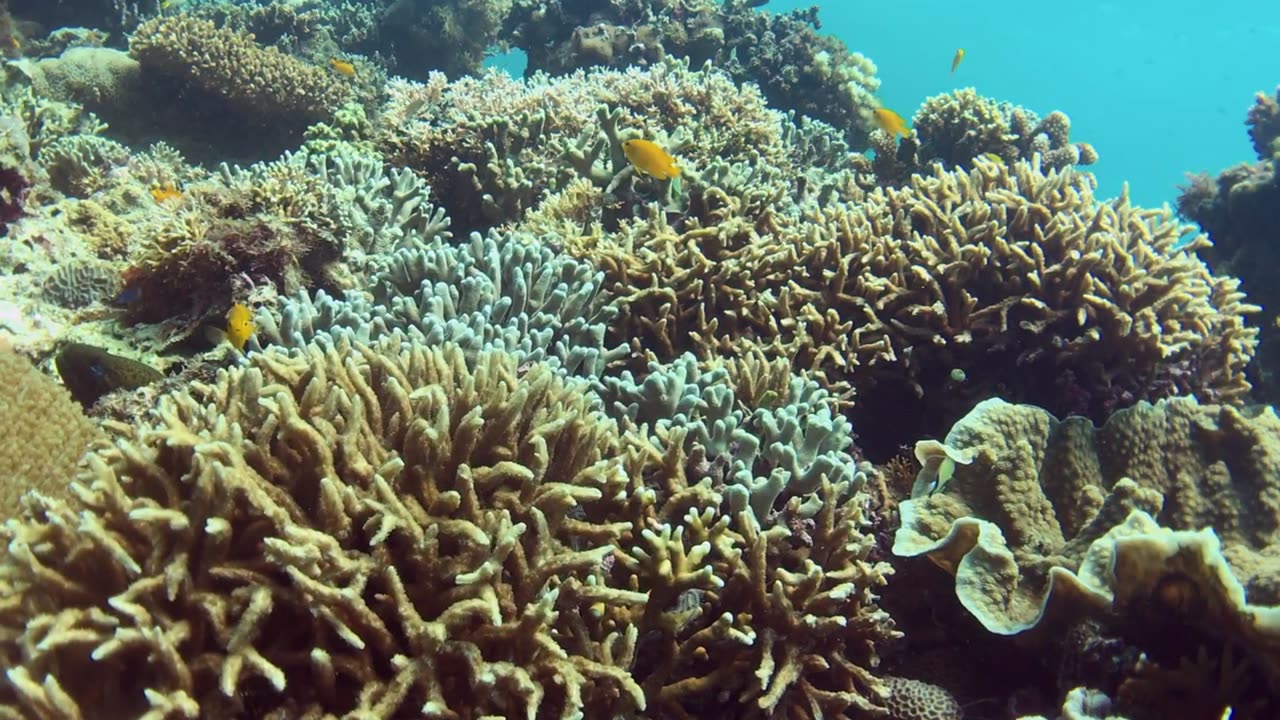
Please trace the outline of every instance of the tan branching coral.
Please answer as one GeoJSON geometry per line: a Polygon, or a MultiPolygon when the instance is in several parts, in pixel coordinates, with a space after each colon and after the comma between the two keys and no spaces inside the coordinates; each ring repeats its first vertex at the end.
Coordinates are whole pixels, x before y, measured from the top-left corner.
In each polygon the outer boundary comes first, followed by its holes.
{"type": "Polygon", "coordinates": [[[17,716],[95,712],[124,717],[361,716],[581,718],[631,716],[764,718],[822,711],[826,717],[881,716],[882,687],[867,669],[876,663],[875,643],[894,634],[871,594],[888,570],[866,559],[872,541],[862,535],[864,495],[827,482],[819,493],[825,502],[800,539],[784,526],[762,530],[747,513],[732,521],[710,484],[686,483],[682,444],[622,432],[594,408],[594,396],[545,365],[520,366],[506,354],[485,352],[469,359],[457,346],[427,350],[395,335],[376,347],[326,342],[289,355],[278,349],[253,355],[249,366],[222,373],[215,383],[163,399],[151,420],[90,459],[90,471],[68,503],[39,498],[1,532],[11,551],[0,563],[0,657],[9,672],[0,685],[0,707],[17,716]]]}
{"type": "Polygon", "coordinates": [[[273,47],[261,47],[250,35],[219,27],[210,21],[180,14],[154,17],[140,25],[130,40],[130,54],[141,63],[144,80],[148,76],[177,78],[224,100],[237,111],[253,117],[300,125],[326,119],[349,98],[350,92],[333,74],[285,54],[273,47]]]}
{"type": "MultiPolygon", "coordinates": [[[[565,248],[603,268],[627,308],[617,325],[619,337],[635,338],[636,350],[666,357],[689,350],[705,358],[733,352],[748,337],[837,384],[847,380],[858,387],[860,405],[885,428],[884,413],[951,422],[980,394],[996,389],[1017,400],[1033,401],[1059,413],[1084,412],[1101,419],[1115,406],[1187,391],[1212,400],[1239,398],[1249,389],[1243,371],[1254,350],[1257,330],[1245,325],[1245,315],[1258,309],[1246,303],[1235,279],[1215,277],[1193,253],[1205,240],[1184,241],[1186,230],[1165,211],[1134,208],[1125,195],[1105,203],[1094,198],[1092,177],[1069,170],[1045,173],[1034,163],[1003,164],[981,159],[973,170],[934,171],[899,188],[845,189],[849,200],[808,207],[803,213],[746,210],[742,199],[713,187],[690,201],[699,211],[696,226],[678,231],[658,216],[625,224],[617,234],[569,239],[565,248]]],[[[862,423],[858,433],[874,445],[876,429],[862,423]]],[[[905,438],[881,446],[891,454],[905,438]]],[[[916,429],[938,433],[946,424],[916,429]]]]}
{"type": "Polygon", "coordinates": [[[1029,158],[1039,153],[1044,169],[1057,169],[1070,165],[1091,165],[1099,159],[1095,150],[1087,143],[1072,143],[1070,139],[1070,120],[1063,112],[1055,111],[1040,119],[1033,111],[1007,103],[1001,103],[980,95],[971,87],[928,98],[913,116],[913,130],[920,145],[917,160],[922,166],[935,160],[950,166],[971,167],[974,159],[985,154],[997,155],[1006,162],[1029,158]]]}

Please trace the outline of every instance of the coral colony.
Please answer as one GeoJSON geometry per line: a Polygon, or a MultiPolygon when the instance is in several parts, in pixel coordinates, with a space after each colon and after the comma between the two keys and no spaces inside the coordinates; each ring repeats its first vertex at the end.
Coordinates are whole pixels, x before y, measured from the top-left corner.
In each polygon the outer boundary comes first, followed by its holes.
{"type": "Polygon", "coordinates": [[[1040,114],[962,89],[929,98],[908,118],[880,106],[875,64],[818,29],[817,10],[770,14],[760,1],[615,1],[590,14],[573,2],[144,2],[124,12],[13,0],[0,23],[9,69],[0,100],[0,420],[0,541],[0,718],[864,719],[1059,718],[1262,720],[1280,717],[1280,423],[1273,409],[1275,338],[1273,283],[1280,95],[1260,94],[1248,120],[1259,162],[1192,180],[1179,203],[1180,215],[1094,196],[1096,149],[1073,138],[1066,113],[1040,114]],[[481,68],[491,47],[524,49],[531,65],[524,80],[481,68]]]}

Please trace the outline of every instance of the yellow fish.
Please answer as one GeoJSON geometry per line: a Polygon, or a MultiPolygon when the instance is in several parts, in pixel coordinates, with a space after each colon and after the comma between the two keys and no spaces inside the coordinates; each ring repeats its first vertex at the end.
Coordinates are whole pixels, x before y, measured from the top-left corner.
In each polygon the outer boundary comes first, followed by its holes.
{"type": "Polygon", "coordinates": [[[252,311],[242,303],[235,303],[227,314],[227,323],[225,331],[225,337],[236,349],[242,351],[249,337],[257,330],[252,320],[252,311]]]}
{"type": "Polygon", "coordinates": [[[980,156],[990,161],[1002,165],[1006,164],[1002,156],[996,153],[992,152],[984,152],[980,156]]]}
{"type": "Polygon", "coordinates": [[[157,185],[150,188],[150,193],[156,202],[161,204],[170,200],[181,200],[184,194],[171,183],[166,183],[162,185],[157,185]]]}
{"type": "Polygon", "coordinates": [[[675,159],[659,146],[651,141],[640,139],[633,139],[622,142],[623,152],[630,163],[639,171],[661,180],[666,180],[679,177],[681,170],[675,163],[675,159]]]}
{"type": "Polygon", "coordinates": [[[356,74],[356,69],[352,63],[336,58],[331,58],[329,61],[330,66],[336,71],[344,76],[354,78],[356,74]]]}
{"type": "Polygon", "coordinates": [[[881,130],[890,135],[896,140],[896,136],[910,137],[911,131],[906,125],[905,120],[895,112],[886,108],[877,108],[874,112],[874,116],[877,124],[881,130]]]}
{"type": "Polygon", "coordinates": [[[951,65],[951,73],[953,74],[965,56],[965,50],[962,48],[958,48],[955,53],[951,65]]]}

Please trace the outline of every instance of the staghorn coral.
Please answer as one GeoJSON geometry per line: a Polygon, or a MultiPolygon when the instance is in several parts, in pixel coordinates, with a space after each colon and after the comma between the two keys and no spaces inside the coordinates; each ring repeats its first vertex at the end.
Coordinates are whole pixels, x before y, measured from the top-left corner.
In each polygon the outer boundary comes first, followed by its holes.
{"type": "Polygon", "coordinates": [[[291,354],[269,349],[209,384],[162,399],[153,415],[112,447],[98,450],[68,503],[35,497],[1,533],[12,551],[0,560],[0,655],[9,671],[0,683],[0,703],[14,714],[88,709],[114,715],[255,716],[345,714],[386,718],[409,712],[435,717],[595,718],[619,715],[764,718],[810,711],[836,718],[884,716],[882,686],[865,668],[875,663],[875,643],[893,634],[870,593],[889,569],[866,562],[859,494],[824,482],[811,546],[795,547],[786,528],[761,529],[747,513],[732,524],[713,490],[685,482],[680,442],[663,450],[649,438],[624,432],[593,409],[591,394],[541,364],[522,372],[510,356],[487,352],[468,363],[459,348],[425,349],[396,337],[372,347],[325,343],[291,354]]]}
{"type": "Polygon", "coordinates": [[[0,353],[0,427],[6,428],[0,447],[0,520],[16,515],[21,506],[20,497],[30,489],[52,497],[63,497],[66,493],[66,482],[73,473],[81,457],[101,432],[83,413],[64,388],[38,370],[24,357],[4,347],[0,353]]]}
{"type": "Polygon", "coordinates": [[[941,431],[976,399],[996,392],[1042,405],[1057,413],[1080,412],[1100,420],[1117,407],[1179,393],[1195,393],[1208,400],[1241,398],[1250,388],[1243,374],[1256,342],[1256,329],[1245,326],[1244,316],[1258,309],[1244,302],[1236,280],[1214,276],[1193,253],[1204,239],[1187,242],[1167,211],[1135,209],[1125,196],[1103,203],[1094,198],[1092,177],[1069,170],[1045,173],[1034,163],[999,164],[983,160],[969,172],[936,170],[900,188],[844,189],[842,201],[791,208],[776,198],[751,208],[743,199],[714,187],[690,197],[699,214],[692,230],[675,228],[661,215],[625,223],[617,234],[568,238],[565,250],[604,269],[623,312],[611,328],[618,338],[631,338],[634,355],[668,361],[689,350],[702,359],[734,352],[749,341],[820,375],[835,389],[858,387],[852,417],[869,458],[891,457],[910,436],[941,431]]]}
{"type": "MultiPolygon", "coordinates": [[[[1280,568],[1271,549],[1280,537],[1280,492],[1270,483],[1280,468],[1280,420],[1269,408],[1254,415],[1226,406],[1201,406],[1191,399],[1173,399],[1119,411],[1100,430],[1079,416],[1059,421],[1041,409],[994,399],[982,402],[951,429],[942,445],[922,440],[926,453],[947,449],[969,455],[973,462],[954,466],[954,478],[938,490],[918,492],[898,507],[902,521],[892,551],[901,556],[925,555],[955,575],[956,596],[968,611],[993,633],[1014,634],[1055,622],[1059,612],[1108,611],[1135,632],[1141,629],[1186,651],[1200,638],[1240,644],[1275,689],[1280,683],[1280,568]]],[[[926,462],[920,474],[938,473],[937,464],[926,462]]]]}

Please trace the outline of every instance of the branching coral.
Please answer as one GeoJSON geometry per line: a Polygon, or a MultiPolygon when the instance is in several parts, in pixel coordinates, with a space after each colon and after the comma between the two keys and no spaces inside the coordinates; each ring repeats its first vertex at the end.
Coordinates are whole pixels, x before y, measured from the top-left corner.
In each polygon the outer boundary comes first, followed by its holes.
{"type": "MultiPolygon", "coordinates": [[[[239,157],[245,156],[247,140],[254,141],[250,147],[275,147],[295,141],[307,124],[327,118],[353,95],[350,88],[335,74],[286,54],[276,48],[259,46],[250,35],[217,26],[210,21],[186,15],[154,17],[141,25],[130,39],[130,52],[141,64],[142,82],[152,91],[184,98],[182,103],[170,103],[167,109],[185,118],[187,127],[220,139],[234,131],[239,157]],[[246,122],[258,129],[247,139],[242,127],[246,122]],[[202,115],[220,118],[216,124],[201,119],[202,115]]],[[[170,125],[180,125],[177,117],[170,125]]]]}
{"type": "Polygon", "coordinates": [[[742,161],[781,175],[792,169],[802,176],[802,159],[820,167],[837,165],[849,155],[830,129],[810,121],[800,126],[781,113],[769,110],[757,89],[737,86],[726,74],[706,67],[692,71],[687,64],[673,61],[642,70],[580,72],[554,81],[541,76],[521,82],[498,73],[446,83],[442,74],[429,77],[426,83],[395,82],[383,113],[385,121],[379,146],[389,160],[419,170],[458,228],[469,231],[517,221],[549,193],[567,188],[573,180],[585,178],[616,196],[624,208],[611,214],[625,216],[641,200],[658,198],[660,193],[649,187],[642,198],[621,148],[622,140],[638,136],[657,141],[678,156],[690,182],[697,183],[699,171],[742,161]]]}
{"type": "Polygon", "coordinates": [[[1259,322],[1262,332],[1259,359],[1252,373],[1259,400],[1275,401],[1280,390],[1280,363],[1280,333],[1276,321],[1280,299],[1267,271],[1277,260],[1275,245],[1268,240],[1280,232],[1280,174],[1277,169],[1280,158],[1273,146],[1280,129],[1280,106],[1267,94],[1259,93],[1247,121],[1258,159],[1257,163],[1242,163],[1224,170],[1214,178],[1206,173],[1190,175],[1177,200],[1178,211],[1184,218],[1197,222],[1213,242],[1201,252],[1216,272],[1240,277],[1243,286],[1264,309],[1259,322]]]}
{"type": "Polygon", "coordinates": [[[1059,169],[1071,165],[1089,165],[1097,161],[1098,155],[1089,144],[1070,142],[1070,121],[1064,113],[1055,110],[1042,119],[1029,110],[978,95],[972,87],[928,98],[917,111],[912,122],[915,139],[920,146],[914,162],[924,167],[937,160],[945,166],[971,168],[976,157],[995,155],[1007,163],[1040,154],[1042,167],[1047,170],[1059,169]]]}
{"type": "Polygon", "coordinates": [[[736,82],[757,84],[774,107],[793,110],[830,123],[861,148],[872,125],[871,112],[878,104],[873,95],[879,87],[875,65],[861,54],[850,51],[839,38],[818,33],[817,8],[775,15],[755,9],[760,3],[692,1],[671,3],[642,0],[612,3],[607,9],[562,1],[516,0],[505,29],[512,44],[528,52],[530,69],[559,74],[590,67],[622,68],[657,64],[667,57],[688,57],[696,64],[706,61],[729,73],[736,82]]]}
{"type": "Polygon", "coordinates": [[[1254,104],[1249,110],[1246,121],[1249,131],[1249,135],[1257,156],[1261,159],[1275,157],[1280,151],[1276,144],[1277,139],[1280,138],[1280,87],[1278,87],[1274,96],[1263,93],[1257,93],[1254,104]]]}
{"type": "Polygon", "coordinates": [[[797,545],[783,526],[762,530],[748,513],[731,522],[710,487],[685,482],[681,442],[666,446],[618,428],[592,409],[591,395],[540,364],[524,370],[502,353],[484,353],[467,364],[460,349],[425,350],[391,338],[375,347],[322,344],[291,355],[269,350],[207,385],[162,400],[151,420],[90,459],[90,472],[69,503],[39,498],[1,532],[11,550],[0,562],[0,655],[9,671],[0,686],[0,700],[12,713],[60,711],[193,716],[358,714],[366,717],[516,715],[532,718],[607,717],[625,713],[684,718],[708,715],[759,718],[819,711],[827,717],[883,716],[881,684],[865,669],[875,664],[875,643],[893,634],[870,594],[888,569],[866,562],[859,493],[824,482],[810,544],[797,545]]]}
{"type": "Polygon", "coordinates": [[[1007,165],[981,160],[975,169],[915,176],[907,187],[866,191],[845,187],[846,201],[804,206],[799,213],[776,201],[748,210],[741,199],[714,187],[702,194],[697,227],[681,231],[659,217],[627,223],[619,234],[571,238],[565,248],[603,268],[625,309],[613,330],[632,340],[635,352],[669,360],[688,350],[703,358],[729,353],[749,339],[838,385],[850,382],[859,392],[853,415],[866,451],[877,457],[890,457],[911,435],[941,430],[968,407],[969,399],[994,391],[1045,405],[1056,412],[1079,411],[1100,419],[1116,406],[1179,392],[1196,392],[1207,399],[1240,397],[1249,390],[1243,373],[1257,340],[1243,317],[1257,308],[1245,303],[1234,279],[1216,277],[1191,253],[1204,242],[1183,244],[1184,229],[1165,212],[1136,209],[1123,197],[1104,203],[1093,198],[1091,177],[1066,170],[1047,174],[1031,163],[1007,165]]]}
{"type": "Polygon", "coordinates": [[[262,311],[257,316],[263,341],[296,346],[306,345],[319,333],[341,333],[365,341],[373,340],[399,330],[420,343],[433,346],[448,342],[462,346],[472,353],[499,348],[525,362],[547,361],[572,374],[599,375],[621,352],[604,345],[605,326],[616,311],[601,292],[601,277],[585,264],[557,254],[524,236],[474,235],[462,245],[452,245],[447,234],[440,231],[429,239],[403,248],[381,260],[380,268],[371,276],[372,302],[352,292],[340,301],[320,292],[314,298],[302,292],[286,300],[278,312],[262,311]]]}
{"type": "Polygon", "coordinates": [[[139,299],[130,307],[133,317],[150,321],[185,314],[198,318],[208,312],[222,312],[236,298],[236,284],[269,284],[282,295],[317,287],[338,291],[370,271],[369,255],[387,252],[424,234],[435,234],[448,226],[445,218],[427,203],[427,188],[409,171],[387,171],[379,160],[356,154],[336,152],[327,156],[293,152],[276,161],[243,168],[223,164],[213,177],[186,185],[179,199],[143,227],[144,238],[126,274],[127,286],[139,292],[139,299]]]}

